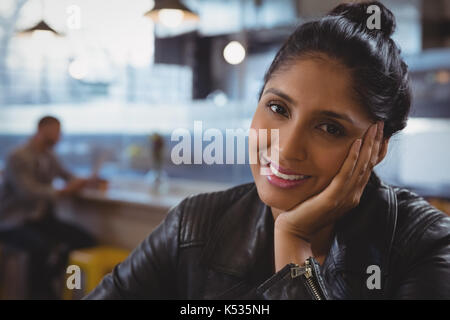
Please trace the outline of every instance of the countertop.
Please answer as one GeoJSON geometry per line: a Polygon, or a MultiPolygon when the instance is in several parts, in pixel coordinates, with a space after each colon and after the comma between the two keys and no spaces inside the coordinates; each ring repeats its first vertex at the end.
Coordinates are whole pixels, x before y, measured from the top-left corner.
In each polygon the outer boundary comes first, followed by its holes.
{"type": "Polygon", "coordinates": [[[107,190],[90,189],[86,189],[81,192],[78,197],[85,200],[108,202],[124,205],[141,206],[167,210],[181,202],[185,198],[189,196],[201,193],[225,190],[234,185],[179,179],[170,179],[164,187],[164,184],[159,192],[155,188],[141,180],[121,178],[110,180],[107,190]]]}

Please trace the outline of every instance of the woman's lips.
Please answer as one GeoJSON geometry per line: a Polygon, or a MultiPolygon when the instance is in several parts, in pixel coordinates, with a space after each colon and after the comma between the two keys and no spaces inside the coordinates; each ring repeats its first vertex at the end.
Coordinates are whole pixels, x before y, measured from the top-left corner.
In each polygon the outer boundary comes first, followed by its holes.
{"type": "Polygon", "coordinates": [[[311,176],[301,175],[292,171],[281,168],[270,162],[266,163],[268,164],[262,166],[267,170],[265,175],[268,182],[277,187],[284,188],[291,188],[296,187],[305,183],[306,183],[311,176]]]}
{"type": "Polygon", "coordinates": [[[266,176],[267,181],[271,184],[277,187],[285,189],[292,188],[299,186],[307,182],[310,178],[310,177],[305,178],[296,180],[287,180],[279,177],[273,174],[271,174],[266,176]]]}
{"type": "MultiPolygon", "coordinates": [[[[260,159],[260,165],[265,168],[271,169],[274,173],[275,174],[279,173],[282,174],[281,177],[283,177],[283,175],[295,176],[303,176],[310,177],[309,175],[302,173],[296,172],[292,170],[281,167],[280,165],[268,159],[264,156],[263,155],[260,159]]],[[[284,177],[288,179],[291,177],[284,177]]]]}
{"type": "Polygon", "coordinates": [[[296,176],[304,176],[308,177],[308,175],[303,175],[305,174],[295,172],[288,169],[283,168],[278,165],[278,164],[271,162],[269,162],[270,167],[276,171],[282,174],[296,176]]]}

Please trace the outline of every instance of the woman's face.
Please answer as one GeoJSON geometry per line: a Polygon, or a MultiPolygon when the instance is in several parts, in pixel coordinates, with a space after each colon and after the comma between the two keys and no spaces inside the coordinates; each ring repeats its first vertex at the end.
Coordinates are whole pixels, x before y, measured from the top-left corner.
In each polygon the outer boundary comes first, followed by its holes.
{"type": "Polygon", "coordinates": [[[367,113],[355,100],[351,85],[351,77],[349,71],[342,65],[324,56],[320,58],[306,58],[298,60],[274,73],[266,84],[252,121],[251,128],[255,130],[259,141],[259,129],[267,129],[267,157],[261,158],[261,150],[258,149],[258,164],[250,164],[260,199],[275,211],[285,211],[289,209],[324,190],[338,172],[353,142],[363,136],[372,123],[367,113]],[[279,144],[271,144],[271,129],[279,129],[279,144]],[[261,168],[267,168],[268,174],[261,172],[261,168]],[[278,152],[278,164],[275,156],[273,152],[278,152]],[[310,176],[302,180],[301,175],[310,176]]]}

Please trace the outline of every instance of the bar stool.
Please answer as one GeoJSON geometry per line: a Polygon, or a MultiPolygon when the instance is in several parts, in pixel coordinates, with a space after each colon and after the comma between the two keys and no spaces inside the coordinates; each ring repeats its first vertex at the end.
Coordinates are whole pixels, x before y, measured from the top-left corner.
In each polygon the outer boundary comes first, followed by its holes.
{"type": "MultiPolygon", "coordinates": [[[[74,299],[80,299],[94,289],[100,282],[104,276],[112,271],[115,266],[127,258],[130,252],[129,250],[111,246],[98,246],[90,248],[78,249],[69,253],[68,265],[77,265],[81,270],[81,289],[77,290],[75,289],[71,290],[67,288],[66,281],[63,295],[63,299],[67,300],[74,299]]],[[[67,279],[71,275],[67,275],[67,279]]]]}

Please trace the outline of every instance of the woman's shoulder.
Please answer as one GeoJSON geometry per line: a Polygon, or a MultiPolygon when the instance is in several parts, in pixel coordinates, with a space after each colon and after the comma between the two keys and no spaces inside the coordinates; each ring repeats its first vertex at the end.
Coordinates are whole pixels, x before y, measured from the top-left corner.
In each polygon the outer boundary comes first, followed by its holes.
{"type": "Polygon", "coordinates": [[[227,212],[237,205],[241,206],[259,199],[257,195],[256,187],[254,183],[248,183],[229,188],[225,190],[197,194],[187,197],[169,211],[168,218],[176,219],[179,224],[180,243],[199,243],[205,240],[213,231],[216,225],[227,212]]]}
{"type": "MultiPolygon", "coordinates": [[[[444,220],[449,221],[449,216],[433,206],[423,197],[407,188],[387,183],[378,177],[377,173],[372,173],[368,184],[375,190],[383,190],[389,192],[384,192],[384,194],[390,194],[389,189],[393,192],[395,196],[397,215],[397,227],[404,225],[410,226],[420,224],[424,224],[426,225],[432,223],[437,220],[444,220]]],[[[388,196],[384,198],[390,198],[388,201],[392,202],[392,196],[388,196]]]]}
{"type": "Polygon", "coordinates": [[[397,201],[398,218],[399,222],[403,221],[409,224],[422,224],[429,225],[436,221],[443,220],[448,221],[450,217],[446,214],[433,206],[422,196],[406,188],[394,186],[392,188],[396,195],[397,201]]]}
{"type": "Polygon", "coordinates": [[[410,252],[404,251],[404,254],[409,255],[418,254],[427,250],[431,250],[437,245],[441,245],[446,246],[450,245],[450,217],[446,214],[431,205],[425,198],[406,188],[394,186],[392,188],[396,195],[397,205],[396,238],[396,243],[398,247],[405,248],[411,248],[410,252]]]}

